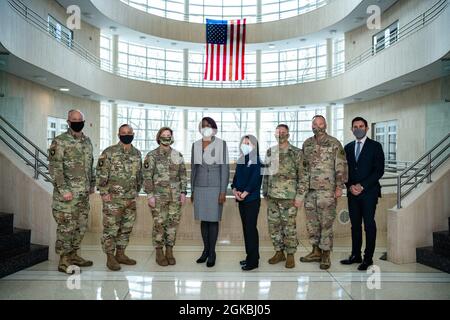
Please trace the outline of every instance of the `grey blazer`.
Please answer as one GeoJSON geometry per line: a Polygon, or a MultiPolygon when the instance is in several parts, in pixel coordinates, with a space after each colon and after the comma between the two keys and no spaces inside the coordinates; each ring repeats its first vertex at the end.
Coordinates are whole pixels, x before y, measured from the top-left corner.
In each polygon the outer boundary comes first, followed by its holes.
{"type": "Polygon", "coordinates": [[[199,140],[194,143],[192,147],[191,164],[191,189],[194,193],[196,187],[211,187],[215,189],[218,188],[221,193],[225,193],[227,190],[229,182],[230,172],[228,150],[226,142],[216,137],[213,137],[213,141],[203,152],[202,145],[202,140],[199,140]]]}

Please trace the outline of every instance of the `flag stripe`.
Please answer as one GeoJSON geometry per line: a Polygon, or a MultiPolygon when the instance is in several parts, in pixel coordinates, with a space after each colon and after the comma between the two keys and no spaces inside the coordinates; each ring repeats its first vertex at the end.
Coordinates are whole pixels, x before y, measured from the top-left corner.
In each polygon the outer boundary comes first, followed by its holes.
{"type": "Polygon", "coordinates": [[[214,75],[213,71],[214,61],[214,45],[211,45],[211,55],[210,72],[210,80],[213,80],[213,75],[214,75]]]}
{"type": "Polygon", "coordinates": [[[209,56],[209,44],[207,44],[206,47],[206,64],[205,69],[204,80],[207,80],[208,78],[208,72],[209,60],[208,62],[209,56]]]}
{"type": "Polygon", "coordinates": [[[244,80],[245,78],[245,52],[246,34],[246,19],[244,19],[243,28],[242,45],[242,56],[241,73],[241,80],[244,80]]]}
{"type": "Polygon", "coordinates": [[[233,80],[232,79],[233,58],[234,42],[234,21],[231,21],[230,30],[230,53],[229,72],[229,81],[233,80]]]}
{"type": "Polygon", "coordinates": [[[235,71],[235,79],[236,81],[239,80],[239,58],[240,50],[239,52],[240,42],[240,29],[241,25],[240,24],[240,20],[237,20],[237,30],[236,49],[236,53],[235,60],[236,58],[235,71]]]}
{"type": "Polygon", "coordinates": [[[222,79],[220,80],[225,81],[226,81],[226,74],[227,58],[227,45],[224,45],[223,52],[223,62],[222,79]]]}

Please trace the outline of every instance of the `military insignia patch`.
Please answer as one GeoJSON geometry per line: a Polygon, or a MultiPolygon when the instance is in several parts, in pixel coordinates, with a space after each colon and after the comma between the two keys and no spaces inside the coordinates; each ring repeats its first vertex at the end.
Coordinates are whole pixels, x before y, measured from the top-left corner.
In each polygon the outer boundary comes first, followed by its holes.
{"type": "Polygon", "coordinates": [[[147,170],[149,168],[149,164],[150,163],[146,162],[145,161],[144,166],[147,170]]]}

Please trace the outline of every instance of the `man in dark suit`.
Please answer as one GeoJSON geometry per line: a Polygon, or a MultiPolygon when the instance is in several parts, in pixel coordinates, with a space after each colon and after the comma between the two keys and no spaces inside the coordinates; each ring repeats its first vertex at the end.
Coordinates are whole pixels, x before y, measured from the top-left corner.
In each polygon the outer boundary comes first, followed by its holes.
{"type": "Polygon", "coordinates": [[[369,129],[367,121],[364,118],[358,117],[352,120],[352,130],[356,140],[346,145],[345,149],[349,170],[349,178],[346,184],[347,188],[348,204],[349,211],[352,228],[352,252],[349,258],[341,261],[342,264],[349,265],[356,263],[360,263],[358,270],[363,271],[368,269],[373,263],[373,255],[375,250],[376,238],[376,228],[375,215],[378,198],[381,197],[381,186],[379,181],[384,174],[385,157],[381,144],[367,137],[367,133],[369,129]],[[363,260],[361,256],[362,238],[362,224],[363,220],[366,237],[366,246],[363,260]]]}

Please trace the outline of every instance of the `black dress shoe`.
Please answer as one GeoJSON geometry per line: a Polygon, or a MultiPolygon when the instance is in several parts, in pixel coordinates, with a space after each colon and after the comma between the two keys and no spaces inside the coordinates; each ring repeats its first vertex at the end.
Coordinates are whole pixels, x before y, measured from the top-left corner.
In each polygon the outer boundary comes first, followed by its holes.
{"type": "Polygon", "coordinates": [[[215,265],[216,257],[215,253],[213,256],[209,256],[207,260],[206,266],[209,268],[214,267],[215,265]]]}
{"type": "Polygon", "coordinates": [[[350,265],[356,263],[362,263],[363,261],[361,257],[357,257],[352,255],[348,259],[342,260],[340,262],[341,264],[346,265],[350,265]]]}
{"type": "Polygon", "coordinates": [[[208,253],[205,252],[204,251],[199,259],[198,258],[196,262],[198,263],[202,263],[206,262],[208,257],[208,253]]]}
{"type": "Polygon", "coordinates": [[[243,266],[247,264],[247,261],[246,260],[242,260],[241,262],[240,260],[240,265],[243,266]]]}
{"type": "Polygon", "coordinates": [[[364,260],[358,267],[358,270],[361,271],[366,271],[372,264],[373,266],[373,262],[372,260],[368,261],[364,260]]]}
{"type": "Polygon", "coordinates": [[[250,271],[255,269],[258,268],[258,265],[256,265],[252,266],[244,265],[240,268],[244,271],[250,271]]]}

